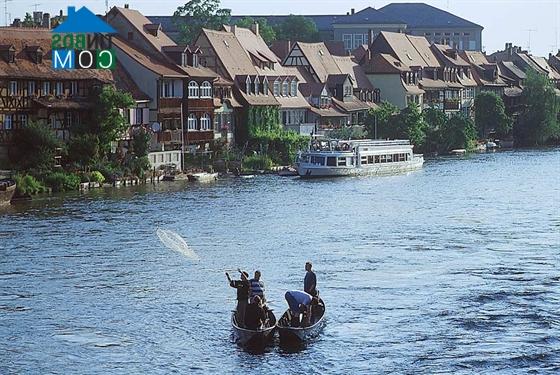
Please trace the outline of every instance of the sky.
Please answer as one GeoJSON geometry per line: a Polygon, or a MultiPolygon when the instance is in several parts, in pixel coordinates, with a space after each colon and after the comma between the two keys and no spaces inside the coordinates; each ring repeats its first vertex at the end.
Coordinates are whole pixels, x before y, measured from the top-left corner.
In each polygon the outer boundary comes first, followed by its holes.
{"type": "MultiPolygon", "coordinates": [[[[533,54],[548,57],[548,52],[557,52],[560,48],[560,0],[424,0],[423,2],[450,12],[484,27],[482,44],[485,51],[489,53],[503,49],[506,42],[529,49],[533,54]]],[[[232,9],[232,14],[237,15],[288,14],[344,14],[354,8],[358,11],[368,6],[378,9],[391,2],[414,2],[414,0],[392,0],[386,1],[374,0],[221,0],[222,7],[232,9]]],[[[6,20],[4,5],[7,5],[8,19],[23,18],[26,12],[32,13],[35,9],[57,15],[60,9],[64,9],[65,14],[67,5],[73,5],[77,7],[86,6],[91,10],[99,14],[105,13],[107,1],[110,7],[115,5],[122,6],[126,3],[146,15],[171,15],[178,6],[184,4],[187,0],[18,0],[0,0],[1,18],[3,26],[6,20]]]]}

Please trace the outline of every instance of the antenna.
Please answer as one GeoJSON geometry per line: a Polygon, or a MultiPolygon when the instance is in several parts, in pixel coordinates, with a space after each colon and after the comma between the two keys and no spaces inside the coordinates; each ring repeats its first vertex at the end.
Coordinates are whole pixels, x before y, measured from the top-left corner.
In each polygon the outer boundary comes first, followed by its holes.
{"type": "Polygon", "coordinates": [[[13,1],[14,0],[4,0],[4,8],[5,22],[5,26],[9,26],[8,21],[9,16],[8,9],[8,2],[13,1]]]}
{"type": "Polygon", "coordinates": [[[43,4],[40,3],[36,3],[31,5],[33,6],[35,11],[37,11],[38,7],[39,6],[43,4]]]}
{"type": "Polygon", "coordinates": [[[537,29],[526,29],[525,31],[529,32],[528,33],[528,43],[527,48],[528,52],[531,52],[531,33],[537,31],[537,29]]]}
{"type": "Polygon", "coordinates": [[[106,15],[108,13],[109,9],[109,0],[105,0],[106,11],[106,15]]]}

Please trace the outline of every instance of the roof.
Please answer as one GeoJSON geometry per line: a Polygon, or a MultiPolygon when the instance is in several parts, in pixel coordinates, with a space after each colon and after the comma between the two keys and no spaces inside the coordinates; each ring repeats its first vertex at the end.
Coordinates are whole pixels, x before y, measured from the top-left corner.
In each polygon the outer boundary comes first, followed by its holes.
{"type": "Polygon", "coordinates": [[[409,67],[402,64],[400,61],[390,54],[377,53],[372,55],[372,58],[367,60],[364,65],[365,72],[368,74],[400,74],[401,72],[410,71],[409,67]]]}
{"type": "Polygon", "coordinates": [[[185,75],[184,71],[180,70],[178,66],[174,65],[169,62],[150,54],[146,54],[145,52],[130,44],[125,42],[121,37],[113,37],[113,45],[133,59],[139,64],[152,71],[153,72],[162,76],[175,77],[180,77],[185,75]]]}
{"type": "Polygon", "coordinates": [[[512,62],[510,61],[503,61],[499,63],[499,65],[505,68],[509,72],[516,78],[522,80],[526,78],[526,74],[518,67],[512,62]]]}
{"type": "Polygon", "coordinates": [[[246,28],[238,27],[230,27],[225,25],[226,30],[234,33],[242,47],[246,50],[245,51],[258,60],[265,62],[280,62],[278,58],[269,48],[262,38],[258,36],[251,30],[246,28]]]}
{"type": "Polygon", "coordinates": [[[112,75],[110,70],[90,69],[55,70],[52,65],[52,33],[50,29],[2,27],[0,30],[0,45],[14,46],[15,52],[15,63],[9,63],[4,59],[0,59],[0,77],[27,78],[58,80],[83,80],[94,79],[104,82],[112,82],[112,75]],[[31,58],[27,46],[40,47],[44,53],[42,63],[38,64],[31,58]]]}
{"type": "Polygon", "coordinates": [[[351,77],[347,74],[332,74],[330,75],[329,75],[326,81],[326,83],[328,87],[332,87],[338,85],[343,85],[349,78],[352,83],[352,81],[351,77]]]}
{"type": "Polygon", "coordinates": [[[114,34],[117,32],[113,28],[85,7],[80,8],[77,12],[73,6],[68,6],[68,15],[66,20],[52,31],[55,33],[107,33],[114,34]]]}
{"type": "Polygon", "coordinates": [[[299,85],[300,92],[301,92],[304,97],[306,97],[317,96],[315,97],[321,96],[322,93],[325,88],[326,84],[322,83],[319,83],[311,82],[309,83],[304,83],[299,85]]]}
{"type": "Polygon", "coordinates": [[[424,37],[407,35],[408,34],[382,31],[374,41],[370,47],[373,53],[378,52],[386,52],[384,51],[375,51],[375,46],[377,38],[383,38],[389,45],[394,54],[401,62],[403,64],[409,67],[417,66],[420,67],[439,67],[440,65],[430,48],[428,40],[424,37]]]}
{"type": "Polygon", "coordinates": [[[309,108],[310,106],[306,99],[301,95],[294,96],[296,97],[290,96],[286,97],[282,96],[275,97],[275,98],[280,104],[282,108],[309,108]]]}
{"type": "Polygon", "coordinates": [[[431,48],[440,58],[443,61],[454,66],[463,67],[469,67],[470,63],[466,61],[459,55],[458,51],[454,49],[447,45],[437,44],[432,44],[431,48]]]}
{"type": "Polygon", "coordinates": [[[368,51],[369,45],[365,44],[363,44],[358,47],[351,52],[352,56],[353,56],[359,61],[361,61],[363,57],[365,57],[368,51]]]}
{"type": "Polygon", "coordinates": [[[332,100],[333,104],[339,109],[346,112],[351,112],[358,111],[367,110],[371,108],[371,106],[355,97],[350,101],[340,101],[333,97],[332,100]]]}
{"type": "Polygon", "coordinates": [[[330,53],[334,56],[346,56],[347,52],[344,45],[344,42],[340,41],[324,41],[325,46],[326,46],[330,53]]]}
{"type": "Polygon", "coordinates": [[[322,117],[345,117],[348,115],[338,110],[334,107],[328,108],[320,108],[312,107],[311,106],[310,111],[322,117]]]}
{"type": "Polygon", "coordinates": [[[248,55],[244,50],[242,46],[234,34],[229,32],[212,30],[206,29],[202,29],[202,33],[207,39],[225,68],[229,75],[228,79],[233,79],[238,75],[256,75],[257,71],[248,55]]]}
{"type": "Polygon", "coordinates": [[[151,28],[152,22],[140,12],[134,9],[117,7],[113,7],[108,15],[109,22],[111,22],[111,18],[114,17],[114,13],[120,13],[137,31],[149,44],[151,44],[156,51],[162,52],[164,46],[174,46],[177,44],[164,32],[158,32],[157,36],[154,35],[148,32],[146,27],[151,28]]]}
{"type": "Polygon", "coordinates": [[[549,65],[547,60],[543,57],[538,56],[530,55],[530,58],[540,67],[547,72],[548,72],[548,78],[551,79],[556,80],[560,80],[560,74],[549,65]]]}
{"type": "Polygon", "coordinates": [[[408,28],[436,28],[440,27],[451,28],[477,28],[483,30],[482,26],[437,8],[424,3],[392,3],[378,9],[385,14],[403,20],[408,26],[408,28]]]}
{"type": "Polygon", "coordinates": [[[354,88],[359,89],[369,90],[373,90],[374,88],[370,81],[367,77],[364,70],[353,57],[349,56],[333,56],[334,59],[341,72],[344,74],[349,74],[353,78],[354,84],[354,88]]]}
{"type": "Polygon", "coordinates": [[[479,51],[470,51],[464,50],[466,51],[460,51],[459,53],[464,60],[472,64],[477,65],[489,64],[489,62],[485,54],[479,51]]]}
{"type": "Polygon", "coordinates": [[[405,21],[388,13],[382,12],[371,7],[367,7],[358,12],[354,14],[340,17],[334,21],[334,25],[364,24],[400,24],[404,25],[407,23],[405,21]]]}
{"type": "Polygon", "coordinates": [[[53,109],[61,109],[72,110],[89,109],[94,105],[89,100],[85,99],[75,100],[77,99],[62,99],[50,97],[42,97],[40,98],[33,98],[33,103],[42,107],[53,109]]]}
{"type": "Polygon", "coordinates": [[[522,92],[522,89],[514,86],[515,87],[506,87],[504,90],[504,95],[510,97],[517,97],[521,96],[522,92]]]}
{"type": "Polygon", "coordinates": [[[342,74],[336,62],[324,43],[321,42],[317,43],[308,43],[298,42],[294,48],[297,46],[306,58],[309,64],[315,72],[320,82],[325,83],[329,75],[334,74],[342,74]]]}
{"type": "Polygon", "coordinates": [[[443,89],[448,88],[448,83],[450,82],[446,82],[442,80],[435,80],[427,78],[423,78],[419,80],[419,85],[424,89],[443,89]]]}

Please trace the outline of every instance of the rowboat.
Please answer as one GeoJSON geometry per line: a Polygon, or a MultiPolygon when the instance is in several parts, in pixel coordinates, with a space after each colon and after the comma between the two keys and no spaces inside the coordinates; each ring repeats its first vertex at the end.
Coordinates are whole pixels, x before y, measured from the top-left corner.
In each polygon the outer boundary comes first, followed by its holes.
{"type": "Polygon", "coordinates": [[[2,205],[6,205],[10,204],[10,202],[15,192],[16,188],[16,184],[14,180],[8,179],[0,179],[0,206],[2,205]]]}
{"type": "Polygon", "coordinates": [[[240,346],[255,348],[263,347],[273,339],[276,326],[276,319],[272,310],[267,310],[268,316],[268,323],[266,327],[253,330],[241,327],[238,324],[235,311],[233,311],[231,320],[233,329],[234,339],[240,346]]]}
{"type": "Polygon", "coordinates": [[[325,305],[322,299],[319,299],[319,304],[312,306],[312,314],[309,325],[303,326],[291,326],[291,313],[289,309],[281,316],[276,325],[279,333],[281,343],[304,343],[309,339],[317,336],[323,328],[326,309],[325,305]]]}

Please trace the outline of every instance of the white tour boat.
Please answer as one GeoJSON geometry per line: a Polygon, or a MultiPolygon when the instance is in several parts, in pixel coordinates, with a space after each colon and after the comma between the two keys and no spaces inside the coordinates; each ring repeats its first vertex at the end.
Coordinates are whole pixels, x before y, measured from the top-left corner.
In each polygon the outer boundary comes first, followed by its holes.
{"type": "Polygon", "coordinates": [[[406,172],[421,169],[424,161],[423,155],[413,153],[413,147],[408,140],[326,140],[322,141],[316,140],[311,142],[309,150],[299,154],[296,164],[299,176],[306,178],[316,177],[337,176],[377,175],[406,172]]]}

